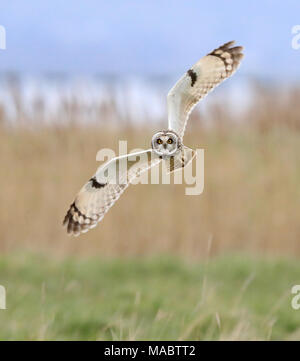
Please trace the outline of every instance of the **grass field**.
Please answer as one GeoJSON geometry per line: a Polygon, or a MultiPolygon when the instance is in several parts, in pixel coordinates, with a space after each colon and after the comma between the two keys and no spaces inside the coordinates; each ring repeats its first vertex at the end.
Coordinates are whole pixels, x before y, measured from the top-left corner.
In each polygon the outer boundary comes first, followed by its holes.
{"type": "Polygon", "coordinates": [[[296,311],[291,308],[291,286],[300,283],[300,270],[298,260],[271,260],[252,258],[241,255],[235,255],[219,257],[207,262],[188,264],[177,259],[162,257],[145,260],[106,260],[93,258],[81,259],[54,260],[43,256],[1,256],[0,261],[0,281],[7,289],[7,310],[0,310],[0,340],[7,340],[159,340],[186,340],[225,339],[235,340],[248,339],[300,339],[300,311],[296,311]]]}

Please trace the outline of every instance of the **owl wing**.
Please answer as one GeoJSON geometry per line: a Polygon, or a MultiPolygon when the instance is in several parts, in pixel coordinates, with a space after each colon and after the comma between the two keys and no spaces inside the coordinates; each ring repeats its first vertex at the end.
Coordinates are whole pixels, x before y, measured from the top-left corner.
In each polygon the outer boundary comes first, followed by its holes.
{"type": "Polygon", "coordinates": [[[149,150],[114,158],[102,166],[100,166],[95,174],[82,188],[77,195],[74,201],[71,205],[63,221],[63,225],[67,227],[67,232],[71,234],[78,235],[85,232],[94,227],[101,221],[105,214],[113,205],[128,186],[136,177],[161,161],[161,160],[150,148],[149,150]]]}
{"type": "Polygon", "coordinates": [[[169,129],[174,130],[182,140],[187,122],[190,113],[195,105],[224,80],[232,75],[237,69],[243,56],[242,52],[243,47],[239,46],[233,47],[235,42],[231,41],[221,46],[202,58],[190,69],[183,75],[170,91],[167,96],[168,114],[168,125],[169,129]]]}

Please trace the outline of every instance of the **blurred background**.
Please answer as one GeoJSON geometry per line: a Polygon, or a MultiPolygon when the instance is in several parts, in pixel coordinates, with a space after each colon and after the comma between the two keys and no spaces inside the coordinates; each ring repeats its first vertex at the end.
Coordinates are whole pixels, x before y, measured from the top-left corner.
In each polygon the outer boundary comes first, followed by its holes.
{"type": "Polygon", "coordinates": [[[0,331],[0,337],[7,339],[267,339],[277,338],[296,339],[300,336],[300,316],[290,307],[290,287],[300,281],[298,262],[300,254],[300,172],[299,168],[300,128],[300,51],[293,46],[292,28],[299,23],[300,3],[295,0],[242,3],[237,1],[142,1],[136,0],[43,2],[14,0],[1,5],[0,25],[6,28],[6,50],[0,50],[0,150],[2,191],[0,195],[0,282],[9,290],[8,309],[0,314],[7,326],[0,331]],[[192,148],[205,148],[205,190],[200,196],[185,196],[185,185],[132,185],[95,229],[77,238],[67,237],[62,220],[75,194],[99,165],[95,159],[98,149],[111,148],[118,152],[118,140],[128,140],[129,149],[147,147],[154,132],[165,127],[167,120],[166,93],[184,72],[202,56],[230,39],[245,47],[245,58],[238,72],[201,102],[191,114],[184,143],[192,148]],[[33,321],[33,328],[27,329],[27,316],[33,321]],[[180,301],[183,292],[187,296],[185,301],[180,301]]]}

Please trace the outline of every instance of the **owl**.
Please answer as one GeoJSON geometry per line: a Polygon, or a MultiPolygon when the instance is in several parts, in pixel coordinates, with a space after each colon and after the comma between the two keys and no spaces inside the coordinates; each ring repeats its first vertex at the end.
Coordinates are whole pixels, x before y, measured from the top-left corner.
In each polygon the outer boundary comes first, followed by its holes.
{"type": "Polygon", "coordinates": [[[225,79],[229,77],[237,70],[243,55],[241,46],[234,46],[235,41],[231,41],[219,47],[203,57],[180,78],[167,95],[168,123],[167,129],[160,131],[153,135],[150,149],[140,152],[114,158],[98,168],[96,172],[81,189],[70,206],[62,224],[67,227],[67,232],[76,236],[93,228],[101,221],[106,213],[135,178],[152,167],[162,162],[167,162],[167,169],[171,172],[184,167],[191,162],[195,155],[195,151],[183,145],[183,138],[188,118],[190,113],[196,104],[225,79]]]}

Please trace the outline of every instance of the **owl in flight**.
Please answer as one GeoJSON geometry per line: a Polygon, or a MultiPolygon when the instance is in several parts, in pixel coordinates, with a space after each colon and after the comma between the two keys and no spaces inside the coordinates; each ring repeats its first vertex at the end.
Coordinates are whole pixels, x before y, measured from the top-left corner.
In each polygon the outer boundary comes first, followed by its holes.
{"type": "Polygon", "coordinates": [[[97,172],[82,188],[71,205],[62,223],[67,227],[67,232],[76,236],[96,226],[132,181],[142,173],[163,161],[167,161],[168,170],[172,172],[177,169],[185,167],[195,156],[195,151],[183,145],[183,138],[186,125],[190,113],[196,104],[225,79],[229,77],[237,70],[243,55],[241,46],[234,46],[234,40],[221,46],[202,58],[183,75],[169,92],[167,97],[168,117],[168,128],[157,133],[152,137],[151,148],[145,151],[114,158],[98,168],[97,172]]]}

